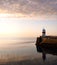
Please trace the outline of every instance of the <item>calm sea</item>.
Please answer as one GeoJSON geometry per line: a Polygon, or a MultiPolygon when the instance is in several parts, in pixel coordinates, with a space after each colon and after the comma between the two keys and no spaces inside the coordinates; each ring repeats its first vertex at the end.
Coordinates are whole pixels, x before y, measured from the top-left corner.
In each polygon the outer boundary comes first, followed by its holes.
{"type": "MultiPolygon", "coordinates": [[[[17,65],[28,65],[26,64],[35,65],[39,65],[37,64],[42,65],[57,65],[57,50],[53,51],[54,50],[45,49],[39,48],[41,47],[36,47],[35,42],[36,44],[36,38],[0,38],[0,63],[4,64],[2,63],[6,63],[10,62],[8,63],[15,62],[17,63],[17,65]],[[20,64],[16,62],[22,62],[20,64]],[[43,50],[43,51],[42,52],[42,50],[43,50]],[[22,64],[22,63],[23,63],[24,64],[22,64]]],[[[14,64],[13,63],[13,65],[14,65],[14,64]]]]}

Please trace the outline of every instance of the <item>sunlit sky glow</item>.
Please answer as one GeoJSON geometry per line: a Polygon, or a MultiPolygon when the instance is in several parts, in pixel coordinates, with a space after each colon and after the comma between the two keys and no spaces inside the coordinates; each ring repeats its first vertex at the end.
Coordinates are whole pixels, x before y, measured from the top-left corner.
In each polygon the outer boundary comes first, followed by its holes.
{"type": "Polygon", "coordinates": [[[57,28],[56,30],[57,26],[57,0],[0,0],[0,37],[36,37],[40,35],[41,35],[42,30],[44,27],[47,31],[47,35],[57,35],[57,28]]]}
{"type": "Polygon", "coordinates": [[[2,36],[9,37],[7,36],[12,37],[10,36],[15,37],[28,37],[26,36],[31,37],[33,37],[41,35],[42,30],[44,27],[47,31],[47,34],[50,35],[57,35],[57,31],[56,27],[57,29],[57,24],[56,20],[43,20],[33,19],[29,19],[19,18],[21,19],[17,18],[0,18],[0,38],[1,36],[4,37],[2,36]]]}

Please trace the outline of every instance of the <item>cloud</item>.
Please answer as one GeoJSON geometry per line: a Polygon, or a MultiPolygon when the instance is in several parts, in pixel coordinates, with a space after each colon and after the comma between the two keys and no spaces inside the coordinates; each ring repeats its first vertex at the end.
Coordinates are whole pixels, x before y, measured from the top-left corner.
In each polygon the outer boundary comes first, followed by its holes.
{"type": "Polygon", "coordinates": [[[43,15],[52,15],[50,16],[55,15],[57,15],[57,0],[0,0],[0,10],[4,10],[1,12],[10,13],[21,13],[25,15],[29,15],[33,16],[34,14],[34,16],[43,15]]]}

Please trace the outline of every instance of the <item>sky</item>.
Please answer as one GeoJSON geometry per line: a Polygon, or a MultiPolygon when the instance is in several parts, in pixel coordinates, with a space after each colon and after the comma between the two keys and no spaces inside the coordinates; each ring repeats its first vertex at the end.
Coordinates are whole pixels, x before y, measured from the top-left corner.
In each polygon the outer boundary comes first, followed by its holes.
{"type": "Polygon", "coordinates": [[[57,28],[56,30],[57,26],[57,0],[0,0],[0,37],[36,37],[42,35],[42,29],[45,28],[46,30],[46,35],[52,35],[57,36],[57,28]]]}

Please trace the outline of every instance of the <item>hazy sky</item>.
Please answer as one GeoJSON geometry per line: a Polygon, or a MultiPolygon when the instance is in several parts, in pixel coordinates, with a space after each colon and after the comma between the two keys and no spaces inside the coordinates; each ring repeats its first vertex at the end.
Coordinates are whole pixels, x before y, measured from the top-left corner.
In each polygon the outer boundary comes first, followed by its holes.
{"type": "Polygon", "coordinates": [[[41,32],[43,31],[41,31],[44,27],[47,31],[47,34],[50,35],[57,35],[57,0],[0,0],[0,35],[1,37],[6,36],[21,37],[33,37],[41,35],[41,32]]]}

